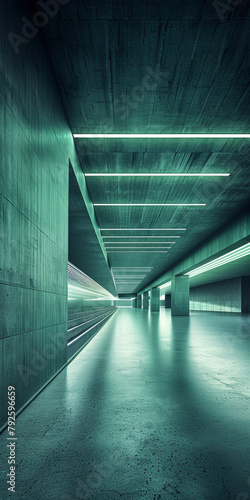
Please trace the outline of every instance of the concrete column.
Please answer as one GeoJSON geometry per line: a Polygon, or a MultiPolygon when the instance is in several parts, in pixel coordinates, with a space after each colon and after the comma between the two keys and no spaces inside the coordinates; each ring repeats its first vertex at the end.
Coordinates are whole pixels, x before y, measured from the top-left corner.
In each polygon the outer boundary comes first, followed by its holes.
{"type": "Polygon", "coordinates": [[[165,297],[165,308],[171,308],[171,294],[166,294],[165,297]]]}
{"type": "Polygon", "coordinates": [[[143,309],[148,309],[149,307],[149,296],[148,292],[149,291],[143,293],[143,309]]]}
{"type": "Polygon", "coordinates": [[[134,307],[137,308],[137,298],[135,298],[134,302],[133,300],[134,304],[134,307]]]}
{"type": "Polygon", "coordinates": [[[171,281],[171,312],[172,316],[189,316],[189,276],[181,275],[179,276],[174,276],[171,281]]]}
{"type": "Polygon", "coordinates": [[[132,309],[133,308],[137,307],[136,306],[136,300],[138,299],[133,299],[131,302],[132,309]]]}
{"type": "Polygon", "coordinates": [[[142,304],[142,296],[141,295],[137,295],[137,308],[141,308],[142,304]]]}
{"type": "Polygon", "coordinates": [[[152,312],[155,311],[159,312],[160,308],[160,289],[156,287],[154,288],[152,288],[150,292],[150,309],[152,312]]]}

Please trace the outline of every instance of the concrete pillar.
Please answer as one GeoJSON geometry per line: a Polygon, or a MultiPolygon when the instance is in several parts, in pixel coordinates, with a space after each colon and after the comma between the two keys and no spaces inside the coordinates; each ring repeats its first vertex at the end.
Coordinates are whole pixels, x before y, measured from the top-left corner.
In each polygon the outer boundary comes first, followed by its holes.
{"type": "Polygon", "coordinates": [[[134,304],[134,307],[137,308],[137,298],[135,298],[134,302],[133,300],[134,304]]]}
{"type": "Polygon", "coordinates": [[[171,308],[171,294],[165,294],[165,308],[171,308]]]}
{"type": "Polygon", "coordinates": [[[133,299],[131,302],[132,309],[133,308],[137,307],[136,306],[137,299],[133,299]]]}
{"type": "Polygon", "coordinates": [[[142,296],[141,295],[137,295],[137,308],[141,308],[142,304],[142,296]]]}
{"type": "Polygon", "coordinates": [[[159,312],[160,308],[160,289],[156,287],[154,288],[152,288],[150,292],[150,309],[152,312],[155,311],[159,312]]]}
{"type": "Polygon", "coordinates": [[[181,275],[179,276],[174,276],[171,281],[171,312],[172,316],[189,316],[189,276],[181,275]]]}
{"type": "Polygon", "coordinates": [[[148,309],[149,307],[149,296],[148,292],[149,291],[143,293],[143,309],[148,309]]]}

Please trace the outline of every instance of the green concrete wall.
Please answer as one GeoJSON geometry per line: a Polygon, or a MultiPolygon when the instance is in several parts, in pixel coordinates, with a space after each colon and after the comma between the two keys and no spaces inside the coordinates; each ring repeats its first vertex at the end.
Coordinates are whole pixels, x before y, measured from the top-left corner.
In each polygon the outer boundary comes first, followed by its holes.
{"type": "Polygon", "coordinates": [[[190,288],[190,308],[191,310],[227,312],[231,312],[240,313],[241,311],[241,277],[227,280],[198,287],[190,288]]]}
{"type": "MultiPolygon", "coordinates": [[[[0,198],[0,217],[3,223],[0,257],[0,355],[3,360],[0,392],[3,396],[3,401],[7,402],[7,387],[12,384],[16,389],[16,410],[20,409],[66,362],[68,232],[68,171],[70,158],[74,169],[80,171],[72,137],[58,93],[48,55],[40,32],[19,46],[19,52],[15,53],[7,36],[9,32],[20,33],[22,16],[31,17],[23,1],[2,1],[0,20],[1,35],[0,56],[0,105],[1,169],[0,198]]],[[[0,427],[7,419],[7,409],[4,403],[0,416],[0,427]]]]}
{"type": "Polygon", "coordinates": [[[114,301],[114,305],[119,308],[120,307],[132,307],[132,301],[129,299],[119,299],[121,300],[116,300],[114,301]]]}

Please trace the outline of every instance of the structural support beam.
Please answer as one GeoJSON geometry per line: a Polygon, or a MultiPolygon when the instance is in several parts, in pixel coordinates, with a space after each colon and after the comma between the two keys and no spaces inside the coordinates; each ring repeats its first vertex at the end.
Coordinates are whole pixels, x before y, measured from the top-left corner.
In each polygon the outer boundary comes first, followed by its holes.
{"type": "Polygon", "coordinates": [[[171,268],[171,267],[162,275],[153,281],[140,291],[143,292],[157,286],[161,286],[162,284],[171,280],[171,276],[184,274],[188,271],[208,262],[248,243],[249,243],[250,217],[250,205],[239,214],[233,219],[232,219],[219,230],[215,232],[212,236],[203,243],[196,247],[194,251],[188,253],[183,260],[178,261],[177,265],[171,268]]]}
{"type": "Polygon", "coordinates": [[[142,295],[137,295],[137,308],[139,308],[139,310],[142,306],[142,295]]]}
{"type": "Polygon", "coordinates": [[[150,294],[150,309],[152,312],[157,311],[155,312],[159,312],[160,308],[160,289],[156,287],[154,288],[152,288],[150,294]]]}
{"type": "Polygon", "coordinates": [[[189,316],[189,276],[185,275],[181,275],[179,276],[174,276],[171,281],[171,312],[172,316],[189,316]]]}
{"type": "Polygon", "coordinates": [[[171,294],[165,294],[165,308],[166,308],[170,309],[171,307],[171,294]]]}
{"type": "Polygon", "coordinates": [[[143,309],[148,309],[149,307],[149,296],[148,292],[144,292],[143,295],[143,309]]]}

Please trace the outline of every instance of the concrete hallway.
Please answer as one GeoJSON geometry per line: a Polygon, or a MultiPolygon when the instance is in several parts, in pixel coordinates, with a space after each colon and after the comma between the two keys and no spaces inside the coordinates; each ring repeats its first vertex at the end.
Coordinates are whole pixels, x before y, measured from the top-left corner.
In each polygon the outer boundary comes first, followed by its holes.
{"type": "MultiPolygon", "coordinates": [[[[16,423],[17,451],[16,500],[84,500],[150,499],[173,500],[249,500],[250,488],[250,440],[249,431],[250,367],[249,363],[250,345],[249,329],[250,317],[236,314],[195,312],[187,318],[170,317],[170,311],[162,309],[159,314],[143,310],[125,308],[119,310],[81,352],[19,416],[16,423]]],[[[5,449],[7,431],[0,436],[1,450],[5,449]]],[[[2,491],[7,492],[5,483],[2,491]]]]}

